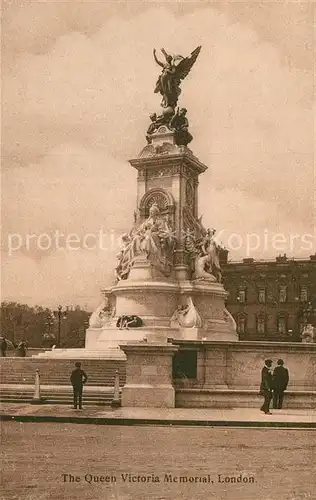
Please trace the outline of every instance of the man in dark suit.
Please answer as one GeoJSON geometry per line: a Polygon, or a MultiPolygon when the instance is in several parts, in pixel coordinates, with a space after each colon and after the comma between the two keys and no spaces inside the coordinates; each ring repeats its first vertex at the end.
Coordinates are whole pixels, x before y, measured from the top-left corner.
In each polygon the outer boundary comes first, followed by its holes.
{"type": "Polygon", "coordinates": [[[86,374],[81,368],[81,363],[76,361],[75,365],[76,369],[72,371],[70,378],[73,388],[74,405],[74,409],[77,409],[78,403],[79,401],[79,409],[82,409],[82,401],[83,385],[87,382],[88,378],[86,374]]]}
{"type": "Polygon", "coordinates": [[[261,372],[261,376],[260,395],[264,396],[264,402],[260,410],[267,414],[271,414],[270,409],[270,404],[272,397],[272,386],[273,382],[272,371],[271,367],[272,367],[272,359],[267,359],[263,368],[261,372]]]}
{"type": "Polygon", "coordinates": [[[282,409],[282,407],[284,396],[284,392],[287,388],[289,380],[289,374],[288,369],[284,367],[284,362],[281,358],[277,362],[277,366],[274,370],[273,375],[273,409],[282,409]]]}

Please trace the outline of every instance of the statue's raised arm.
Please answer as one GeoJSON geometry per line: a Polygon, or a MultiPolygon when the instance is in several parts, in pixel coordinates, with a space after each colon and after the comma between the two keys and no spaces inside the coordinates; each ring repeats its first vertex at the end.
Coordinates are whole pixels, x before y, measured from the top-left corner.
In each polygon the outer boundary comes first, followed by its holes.
{"type": "Polygon", "coordinates": [[[153,53],[154,59],[157,64],[163,68],[164,68],[164,64],[160,61],[158,59],[156,53],[156,49],[153,49],[153,53]]]}
{"type": "Polygon", "coordinates": [[[154,58],[157,64],[163,68],[163,69],[157,81],[155,89],[155,93],[160,93],[163,98],[161,103],[162,107],[175,109],[181,90],[179,86],[181,81],[187,76],[195,62],[201,50],[201,46],[198,46],[187,58],[179,55],[173,56],[169,54],[164,49],[160,49],[164,56],[167,62],[163,63],[157,59],[155,48],[153,51],[154,58]]]}

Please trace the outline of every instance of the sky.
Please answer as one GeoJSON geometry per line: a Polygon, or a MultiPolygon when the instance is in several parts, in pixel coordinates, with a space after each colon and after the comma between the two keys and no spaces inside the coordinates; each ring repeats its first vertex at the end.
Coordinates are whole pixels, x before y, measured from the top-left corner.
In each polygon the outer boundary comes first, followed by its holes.
{"type": "Polygon", "coordinates": [[[153,92],[159,71],[153,59],[152,49],[164,47],[169,52],[186,56],[198,45],[202,45],[201,53],[189,76],[183,82],[179,104],[187,108],[193,140],[189,147],[209,169],[199,179],[199,209],[206,227],[215,227],[232,260],[244,258],[273,259],[282,252],[290,257],[305,258],[314,253],[315,218],[313,85],[315,52],[313,30],[315,7],[313,2],[200,1],[190,2],[38,1],[4,0],[2,10],[2,269],[1,291],[2,299],[49,306],[79,304],[93,309],[100,301],[100,289],[111,284],[120,234],[132,227],[136,198],[136,173],[127,160],[136,157],[144,146],[150,113],[159,111],[160,97],[153,92]],[[62,236],[56,245],[56,232],[62,236]]]}

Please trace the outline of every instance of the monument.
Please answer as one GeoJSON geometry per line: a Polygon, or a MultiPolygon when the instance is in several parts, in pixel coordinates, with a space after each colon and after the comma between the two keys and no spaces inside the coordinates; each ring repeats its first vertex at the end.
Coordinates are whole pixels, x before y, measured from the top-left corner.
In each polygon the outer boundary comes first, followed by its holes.
{"type": "Polygon", "coordinates": [[[154,60],[162,69],[153,91],[161,95],[161,111],[152,113],[142,149],[136,158],[130,160],[131,167],[137,171],[137,201],[130,231],[121,236],[121,245],[113,275],[113,285],[103,290],[103,301],[91,316],[84,349],[56,349],[37,357],[89,360],[101,370],[112,360],[123,360],[126,371],[126,383],[122,390],[122,406],[204,407],[260,406],[259,386],[261,369],[265,359],[283,358],[290,372],[290,382],[286,402],[291,407],[314,407],[316,399],[316,346],[313,328],[305,330],[301,343],[238,341],[234,319],[225,307],[226,292],[222,284],[221,259],[227,252],[217,241],[215,228],[205,228],[198,212],[198,184],[207,168],[187,146],[193,141],[186,110],[178,106],[181,83],[187,76],[198,59],[201,47],[197,47],[188,57],[170,54],[161,49],[166,62],[160,62],[154,49],[154,60]]]}
{"type": "Polygon", "coordinates": [[[111,349],[126,341],[140,340],[165,342],[169,339],[206,340],[237,340],[236,329],[225,308],[226,293],[221,282],[220,256],[225,250],[216,241],[215,230],[205,228],[198,213],[198,190],[199,178],[207,169],[187,146],[193,138],[190,132],[186,109],[178,107],[181,81],[187,76],[198,58],[201,47],[197,47],[189,57],[171,55],[162,49],[166,62],[160,62],[154,49],[154,60],[162,69],[153,92],[162,94],[161,113],[154,112],[150,116],[151,121],[146,134],[146,144],[137,157],[130,160],[131,166],[137,170],[137,203],[133,224],[128,234],[122,235],[122,247],[117,256],[117,264],[115,270],[116,284],[104,290],[104,302],[92,316],[86,336],[86,349],[111,349]],[[139,317],[141,321],[141,327],[117,328],[119,318],[139,317]]]}

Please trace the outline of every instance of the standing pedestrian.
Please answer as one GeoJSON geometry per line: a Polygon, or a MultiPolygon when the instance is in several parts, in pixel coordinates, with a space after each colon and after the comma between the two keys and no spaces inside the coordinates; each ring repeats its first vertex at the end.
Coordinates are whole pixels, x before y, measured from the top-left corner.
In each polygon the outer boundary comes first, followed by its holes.
{"type": "Polygon", "coordinates": [[[273,409],[282,409],[283,402],[284,396],[284,392],[286,391],[289,380],[289,374],[288,369],[284,367],[284,361],[281,359],[279,359],[275,368],[273,372],[273,409]]]}
{"type": "Polygon", "coordinates": [[[6,353],[8,345],[6,340],[4,336],[2,338],[1,336],[0,343],[0,347],[1,355],[2,357],[6,357],[6,353]]]}
{"type": "Polygon", "coordinates": [[[86,374],[81,368],[81,363],[76,361],[75,366],[76,367],[72,372],[70,378],[71,383],[73,387],[73,399],[74,409],[77,409],[79,403],[79,409],[82,409],[82,401],[83,385],[87,382],[88,378],[86,374]]]}
{"type": "Polygon", "coordinates": [[[26,355],[27,343],[23,338],[19,344],[18,343],[17,349],[17,353],[18,357],[25,357],[26,355]]]}
{"type": "Polygon", "coordinates": [[[261,405],[261,410],[266,414],[271,414],[270,409],[270,404],[272,397],[272,387],[273,383],[272,366],[272,359],[267,359],[263,368],[262,367],[261,376],[260,395],[264,396],[264,402],[262,406],[261,405]]]}

